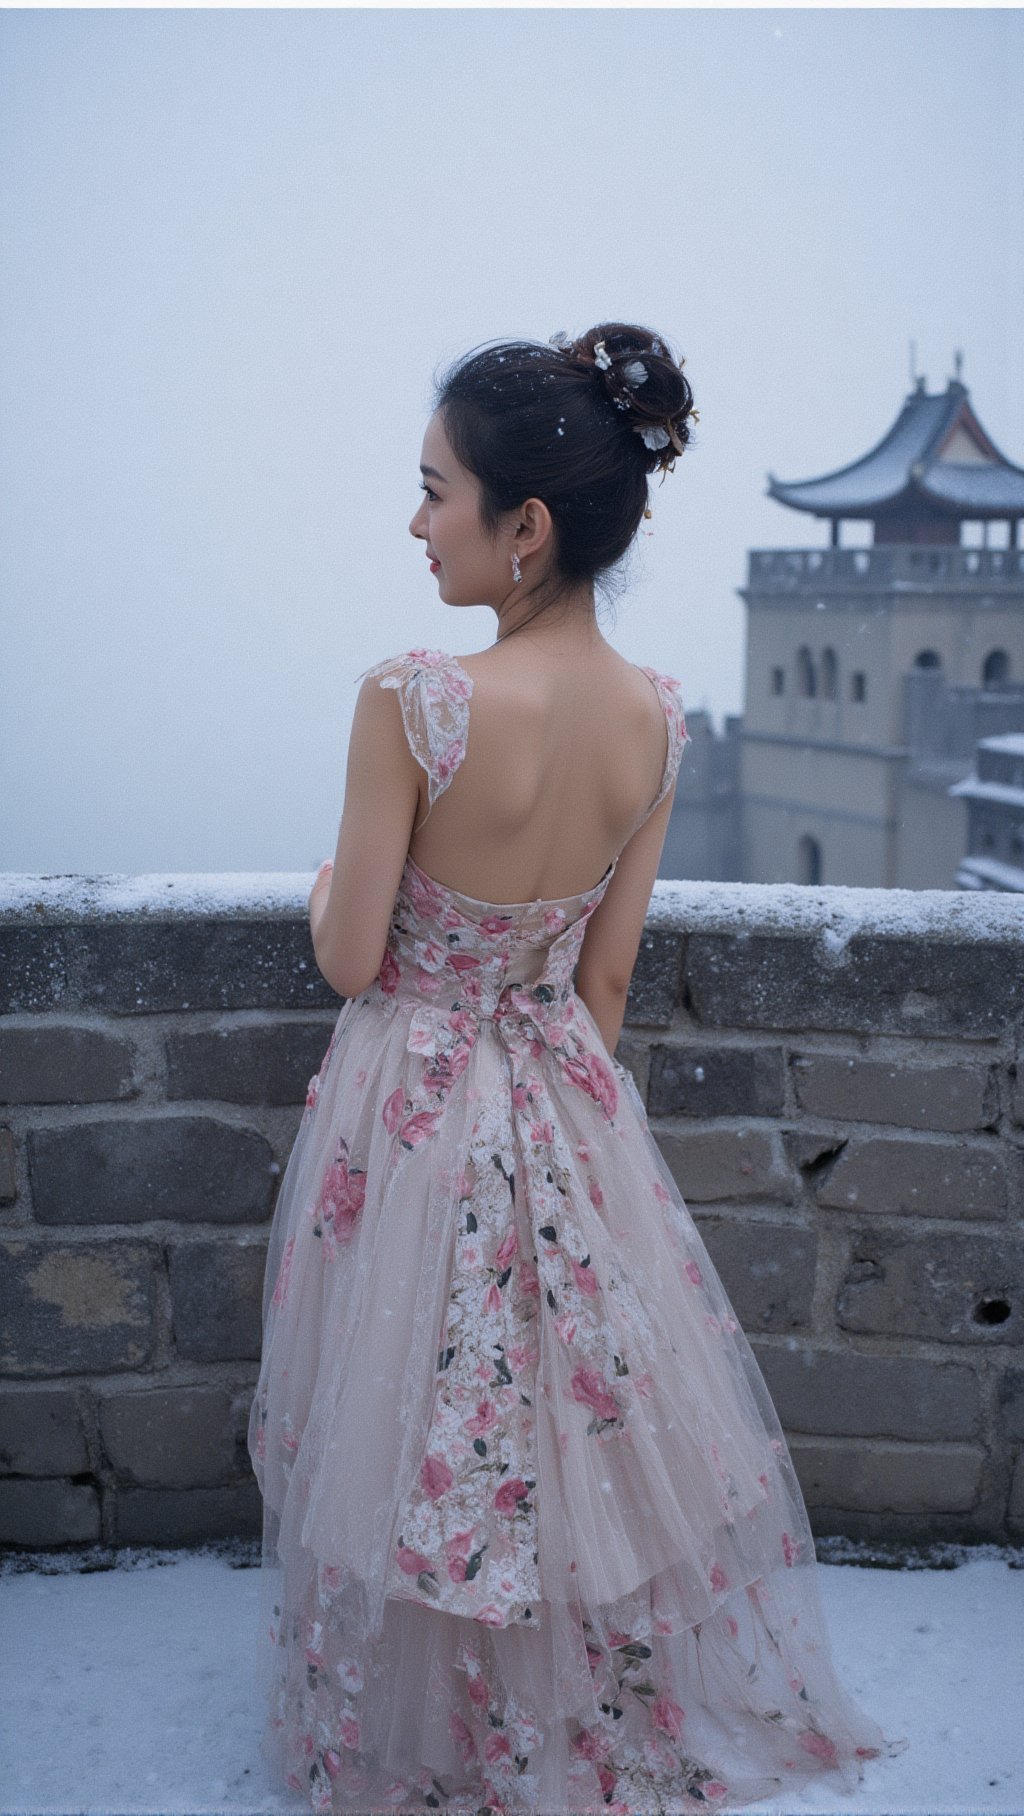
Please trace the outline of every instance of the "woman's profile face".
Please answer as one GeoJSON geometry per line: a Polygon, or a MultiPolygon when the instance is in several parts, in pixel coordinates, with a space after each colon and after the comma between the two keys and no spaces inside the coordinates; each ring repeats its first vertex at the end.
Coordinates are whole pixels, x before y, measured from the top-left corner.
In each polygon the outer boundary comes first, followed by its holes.
{"type": "Polygon", "coordinates": [[[440,598],[451,606],[497,604],[507,596],[513,583],[511,565],[511,537],[492,542],[481,526],[479,512],[480,482],[458,462],[447,439],[440,414],[435,412],[425,430],[421,455],[422,501],[409,525],[411,534],[424,542],[427,556],[432,559],[440,598]]]}

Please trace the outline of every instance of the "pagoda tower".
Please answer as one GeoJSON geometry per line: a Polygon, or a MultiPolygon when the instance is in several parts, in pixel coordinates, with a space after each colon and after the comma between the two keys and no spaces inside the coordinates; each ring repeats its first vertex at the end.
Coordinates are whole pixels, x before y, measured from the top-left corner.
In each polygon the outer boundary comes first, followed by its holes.
{"type": "Polygon", "coordinates": [[[964,803],[949,787],[972,770],[976,738],[1024,728],[1024,469],[1006,459],[983,428],[960,379],[958,370],[944,392],[929,393],[921,376],[886,435],[862,458],[818,478],[785,482],[768,475],[768,496],[830,524],[828,546],[749,551],[747,586],[737,589],[748,607],[746,698],[740,748],[741,872],[747,880],[952,888],[967,836],[964,803]],[[841,546],[843,520],[871,523],[870,546],[841,546]],[[966,524],[979,525],[973,545],[963,539],[966,524]],[[991,524],[999,524],[999,546],[990,545],[991,524]]]}

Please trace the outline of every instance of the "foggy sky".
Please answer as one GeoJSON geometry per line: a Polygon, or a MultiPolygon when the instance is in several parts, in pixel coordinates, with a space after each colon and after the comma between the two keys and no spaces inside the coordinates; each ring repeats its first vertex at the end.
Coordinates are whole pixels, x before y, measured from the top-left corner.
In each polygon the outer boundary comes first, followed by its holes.
{"type": "Polygon", "coordinates": [[[2,211],[2,712],[0,716],[0,869],[35,871],[309,869],[335,849],[356,674],[378,658],[417,643],[468,653],[493,642],[494,613],[445,607],[407,525],[420,500],[417,471],[434,369],[479,342],[633,318],[665,334],[685,357],[701,418],[691,446],[654,497],[654,517],[605,632],[625,655],[681,676],[687,708],[742,711],[745,559],[749,547],[825,545],[828,527],[765,499],[766,474],[806,478],[855,460],[885,433],[911,387],[909,342],[931,391],[944,388],[959,347],[973,405],[1004,454],[1024,465],[1022,17],[1015,9],[870,10],[6,11],[0,18],[0,207],[2,211]]]}

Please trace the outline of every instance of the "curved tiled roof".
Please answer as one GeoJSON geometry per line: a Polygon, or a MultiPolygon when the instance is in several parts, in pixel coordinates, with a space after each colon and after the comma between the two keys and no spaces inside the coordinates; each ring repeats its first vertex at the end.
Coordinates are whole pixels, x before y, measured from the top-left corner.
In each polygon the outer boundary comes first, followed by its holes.
{"type": "Polygon", "coordinates": [[[920,379],[917,389],[908,396],[895,422],[879,443],[860,459],[819,478],[798,482],[778,481],[769,473],[768,495],[793,508],[829,517],[872,517],[898,506],[906,509],[916,503],[957,517],[1024,516],[1024,470],[1005,459],[982,427],[970,405],[967,390],[958,380],[950,380],[945,393],[927,394],[920,379]],[[942,449],[955,441],[957,453],[966,445],[977,453],[967,461],[942,459],[942,449]]]}

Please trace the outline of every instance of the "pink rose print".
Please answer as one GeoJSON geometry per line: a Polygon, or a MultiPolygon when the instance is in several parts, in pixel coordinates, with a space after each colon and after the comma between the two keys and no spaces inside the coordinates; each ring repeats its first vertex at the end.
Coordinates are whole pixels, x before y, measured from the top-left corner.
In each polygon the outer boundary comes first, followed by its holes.
{"type": "Polygon", "coordinates": [[[488,1735],[485,1745],[485,1755],[488,1761],[493,1763],[499,1760],[511,1757],[511,1745],[506,1735],[498,1731],[493,1731],[488,1735]]]}
{"type": "Polygon", "coordinates": [[[316,1208],[324,1223],[332,1225],[336,1238],[341,1241],[349,1240],[364,1204],[366,1184],[365,1172],[350,1171],[347,1156],[342,1152],[326,1170],[321,1186],[316,1208]]]}
{"type": "Polygon", "coordinates": [[[453,1474],[451,1469],[442,1457],[429,1453],[425,1458],[421,1470],[421,1486],[430,1499],[435,1500],[439,1498],[452,1486],[453,1474]]]}
{"type": "Polygon", "coordinates": [[[826,1736],[808,1728],[799,1734],[798,1741],[804,1751],[828,1765],[835,1767],[838,1763],[837,1752],[834,1742],[826,1736]]]}
{"type": "Polygon", "coordinates": [[[471,1436],[481,1436],[498,1422],[499,1414],[494,1402],[485,1398],[479,1401],[477,1412],[465,1421],[464,1428],[471,1436]]]}
{"type": "Polygon", "coordinates": [[[733,1616],[725,1616],[725,1623],[727,1630],[731,1638],[736,1639],[739,1633],[739,1628],[738,1623],[733,1616]]]}
{"type": "Polygon", "coordinates": [[[709,1780],[703,1782],[700,1788],[705,1798],[717,1800],[725,1796],[728,1788],[723,1782],[715,1780],[709,1780]]]}
{"type": "Polygon", "coordinates": [[[554,1319],[554,1327],[561,1341],[570,1347],[575,1341],[577,1332],[577,1321],[574,1315],[567,1312],[562,1312],[554,1319]]]}
{"type": "Polygon", "coordinates": [[[686,1712],[668,1696],[661,1695],[655,1698],[651,1706],[651,1717],[653,1725],[674,1740],[678,1739],[686,1712]]]}
{"type": "Polygon", "coordinates": [[[786,1567],[792,1567],[799,1552],[800,1546],[785,1530],[782,1534],[782,1546],[786,1567]]]}
{"type": "Polygon", "coordinates": [[[403,1572],[410,1575],[417,1575],[422,1572],[429,1572],[431,1568],[430,1561],[420,1553],[408,1547],[400,1545],[396,1551],[396,1561],[403,1572]]]}
{"type": "Polygon", "coordinates": [[[518,1249],[518,1233],[513,1225],[503,1239],[496,1252],[496,1263],[499,1269],[503,1270],[510,1264],[518,1249]]]}
{"type": "Polygon", "coordinates": [[[468,1689],[470,1698],[477,1708],[486,1708],[489,1700],[487,1688],[480,1675],[469,1679],[468,1689]]]}
{"type": "Polygon", "coordinates": [[[537,1145],[548,1145],[552,1143],[554,1138],[554,1130],[551,1121],[535,1122],[531,1127],[530,1132],[531,1140],[537,1145]]]}
{"type": "Polygon", "coordinates": [[[590,1406],[599,1417],[609,1419],[618,1418],[620,1410],[618,1403],[608,1389],[603,1377],[595,1368],[580,1367],[570,1379],[574,1399],[590,1406]]]}
{"type": "Polygon", "coordinates": [[[597,1281],[591,1266],[585,1266],[574,1257],[570,1257],[572,1269],[576,1284],[582,1294],[588,1297],[594,1297],[598,1291],[597,1281]]]}
{"type": "Polygon", "coordinates": [[[502,1627],[505,1623],[505,1615],[491,1602],[477,1611],[474,1618],[484,1624],[496,1627],[502,1627]]]}
{"type": "Polygon", "coordinates": [[[660,1179],[655,1179],[653,1183],[654,1194],[659,1201],[664,1204],[670,1202],[670,1196],[663,1183],[660,1179]]]}
{"type": "Polygon", "coordinates": [[[323,1754],[323,1761],[329,1775],[332,1779],[336,1777],[341,1768],[342,1763],[341,1756],[333,1749],[327,1749],[323,1754]]]}
{"type": "Polygon", "coordinates": [[[393,1134],[399,1125],[404,1107],[404,1091],[402,1087],[397,1087],[385,1101],[382,1112],[382,1119],[389,1134],[393,1134]]]}
{"type": "Polygon", "coordinates": [[[340,1736],[345,1747],[354,1750],[358,1750],[360,1745],[360,1725],[357,1719],[349,1715],[343,1717],[340,1724],[340,1736]]]}
{"type": "Polygon", "coordinates": [[[503,1514],[515,1514],[519,1501],[526,1499],[529,1492],[526,1482],[522,1477],[514,1477],[504,1482],[497,1491],[494,1497],[494,1507],[503,1514]]]}
{"type": "Polygon", "coordinates": [[[702,1283],[702,1273],[697,1263],[691,1260],[685,1264],[685,1272],[690,1281],[697,1287],[702,1283]]]}
{"type": "Polygon", "coordinates": [[[520,1291],[526,1296],[539,1297],[540,1290],[539,1273],[534,1263],[522,1261],[520,1265],[519,1274],[520,1291]]]}
{"type": "Polygon", "coordinates": [[[492,1315],[498,1312],[501,1306],[501,1294],[496,1282],[491,1282],[484,1297],[484,1312],[488,1315],[492,1315]]]}
{"type": "Polygon", "coordinates": [[[476,1744],[471,1731],[463,1719],[457,1713],[452,1712],[449,1717],[449,1732],[463,1763],[469,1763],[476,1753],[476,1744]]]}
{"type": "Polygon", "coordinates": [[[612,1750],[612,1743],[609,1737],[596,1729],[581,1729],[570,1743],[570,1751],[577,1756],[596,1762],[602,1762],[612,1750]]]}
{"type": "MultiPolygon", "coordinates": [[[[398,1131],[400,1142],[411,1148],[432,1137],[436,1133],[439,1112],[434,1111],[421,1111],[406,1118],[401,1124],[398,1131]]],[[[393,1100],[389,1098],[388,1103],[393,1100]]]]}
{"type": "Polygon", "coordinates": [[[596,1178],[591,1175],[588,1179],[588,1191],[591,1203],[597,1209],[603,1208],[604,1203],[604,1196],[600,1185],[596,1178]]]}
{"type": "Polygon", "coordinates": [[[711,1568],[710,1577],[711,1588],[716,1593],[722,1592],[728,1588],[728,1580],[724,1571],[719,1563],[715,1562],[711,1568]]]}

